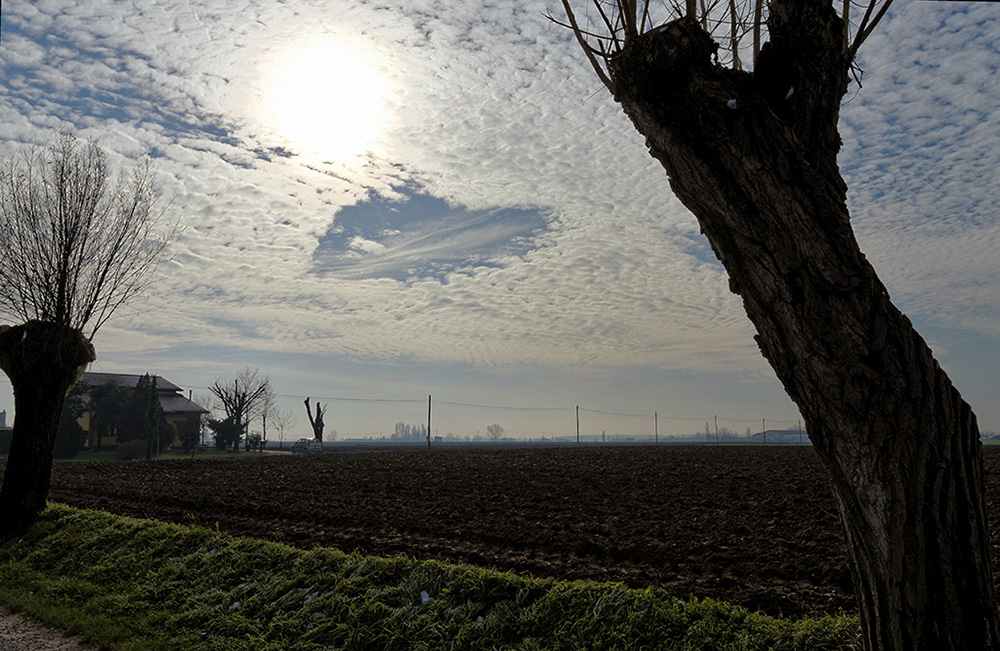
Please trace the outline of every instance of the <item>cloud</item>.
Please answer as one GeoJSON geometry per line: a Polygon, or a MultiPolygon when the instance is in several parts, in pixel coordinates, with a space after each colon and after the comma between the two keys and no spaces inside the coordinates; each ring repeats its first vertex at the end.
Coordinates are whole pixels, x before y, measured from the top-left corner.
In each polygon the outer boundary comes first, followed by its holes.
{"type": "Polygon", "coordinates": [[[862,53],[863,89],[844,105],[842,128],[846,146],[840,158],[850,189],[850,199],[859,239],[899,304],[921,321],[960,327],[996,338],[1000,299],[1000,258],[993,253],[1000,242],[1000,199],[994,190],[1000,178],[1000,119],[997,51],[1000,47],[1000,16],[994,6],[947,6],[936,3],[913,3],[903,6],[881,31],[876,31],[862,53]]]}
{"type": "MultiPolygon", "coordinates": [[[[4,6],[0,118],[6,127],[0,157],[26,142],[44,142],[65,125],[101,140],[118,164],[154,152],[165,204],[186,226],[146,304],[99,335],[102,358],[138,365],[146,354],[186,369],[218,367],[265,355],[354,362],[538,373],[571,384],[586,375],[625,385],[675,373],[775,384],[724,272],[620,107],[610,100],[567,31],[548,22],[538,8],[513,0],[485,3],[289,0],[162,0],[128,3],[100,0],[81,3],[10,0],[4,6]],[[304,153],[264,111],[274,64],[311,38],[346,43],[371,59],[384,83],[381,127],[364,152],[340,158],[304,153]]],[[[913,3],[899,7],[863,48],[864,89],[844,102],[842,159],[859,241],[910,316],[996,338],[1000,285],[996,187],[1000,179],[1000,120],[996,55],[1000,30],[993,4],[913,3]]],[[[315,84],[333,83],[329,74],[316,70],[315,84]]]]}
{"type": "Polygon", "coordinates": [[[536,234],[548,226],[545,213],[539,209],[504,208],[470,211],[463,206],[449,206],[447,202],[421,192],[416,188],[397,189],[403,199],[388,199],[371,195],[367,200],[340,209],[327,233],[321,238],[313,256],[313,269],[323,275],[332,275],[338,278],[391,278],[402,281],[431,277],[444,280],[452,272],[474,273],[477,267],[501,265],[500,258],[518,256],[533,248],[536,234]]]}

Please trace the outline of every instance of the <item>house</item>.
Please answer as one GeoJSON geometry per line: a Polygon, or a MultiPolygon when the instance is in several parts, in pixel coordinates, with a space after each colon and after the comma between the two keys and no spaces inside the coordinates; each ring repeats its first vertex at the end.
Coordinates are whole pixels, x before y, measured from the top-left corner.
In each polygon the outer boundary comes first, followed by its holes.
{"type": "MultiPolygon", "coordinates": [[[[186,425],[200,427],[201,416],[210,412],[182,395],[180,387],[160,376],[155,376],[159,401],[167,423],[175,427],[175,431],[179,431],[186,425]]],[[[85,385],[91,389],[111,383],[125,389],[135,390],[142,375],[130,374],[84,372],[78,382],[85,385]]],[[[91,415],[87,410],[79,420],[80,425],[87,433],[87,446],[92,448],[114,446],[118,443],[114,436],[104,436],[99,442],[96,428],[92,428],[91,415]]],[[[89,393],[84,393],[82,397],[85,403],[89,403],[89,393]]]]}

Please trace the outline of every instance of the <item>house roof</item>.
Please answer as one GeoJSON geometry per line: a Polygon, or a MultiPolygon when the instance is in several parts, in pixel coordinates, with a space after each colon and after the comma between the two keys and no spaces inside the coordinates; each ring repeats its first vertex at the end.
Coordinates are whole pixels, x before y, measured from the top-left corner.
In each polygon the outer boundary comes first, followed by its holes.
{"type": "Polygon", "coordinates": [[[160,395],[159,401],[165,414],[186,413],[210,413],[208,410],[180,395],[160,395]]]}
{"type": "MultiPolygon", "coordinates": [[[[80,382],[84,382],[91,387],[95,387],[111,383],[124,388],[136,388],[142,375],[138,374],[128,374],[84,372],[80,378],[80,382]]],[[[182,388],[170,382],[161,376],[154,376],[156,379],[157,389],[160,391],[181,392],[182,388]]]]}
{"type": "MultiPolygon", "coordinates": [[[[183,389],[160,376],[156,376],[156,381],[159,401],[165,414],[198,413],[210,413],[209,410],[186,398],[180,394],[183,389]]],[[[123,388],[135,389],[142,375],[134,374],[100,373],[84,372],[80,379],[80,383],[85,383],[92,388],[111,383],[123,388]]],[[[89,403],[89,395],[83,395],[83,400],[89,403]]]]}

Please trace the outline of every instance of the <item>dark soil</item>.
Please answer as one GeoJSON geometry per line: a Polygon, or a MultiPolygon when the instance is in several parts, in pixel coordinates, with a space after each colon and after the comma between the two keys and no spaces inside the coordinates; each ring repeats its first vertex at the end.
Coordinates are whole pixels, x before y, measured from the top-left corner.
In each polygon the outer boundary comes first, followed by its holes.
{"type": "MultiPolygon", "coordinates": [[[[714,597],[774,614],[794,615],[819,611],[855,610],[851,580],[835,505],[818,458],[811,448],[776,446],[665,446],[338,453],[310,456],[240,454],[241,460],[72,463],[55,464],[50,499],[68,504],[181,523],[198,523],[238,534],[281,541],[299,546],[323,545],[381,555],[403,553],[420,559],[443,559],[543,576],[618,581],[634,587],[661,586],[680,596],[714,597]]],[[[1000,451],[985,449],[991,521],[996,524],[1000,451]]]]}

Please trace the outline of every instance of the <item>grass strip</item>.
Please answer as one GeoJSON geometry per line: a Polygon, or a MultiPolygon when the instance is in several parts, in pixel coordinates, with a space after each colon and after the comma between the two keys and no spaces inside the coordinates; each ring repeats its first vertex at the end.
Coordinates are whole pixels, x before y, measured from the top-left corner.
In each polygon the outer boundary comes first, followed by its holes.
{"type": "Polygon", "coordinates": [[[459,650],[502,649],[586,651],[834,650],[859,648],[857,619],[843,615],[791,620],[773,618],[713,600],[680,600],[659,589],[631,590],[619,584],[538,579],[462,565],[417,561],[404,557],[380,558],[322,548],[302,550],[271,542],[237,537],[201,527],[174,525],[53,504],[25,537],[0,543],[0,602],[103,648],[126,650],[185,649],[242,649],[459,650]]]}

